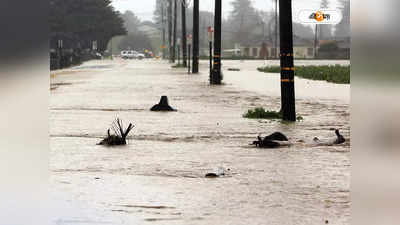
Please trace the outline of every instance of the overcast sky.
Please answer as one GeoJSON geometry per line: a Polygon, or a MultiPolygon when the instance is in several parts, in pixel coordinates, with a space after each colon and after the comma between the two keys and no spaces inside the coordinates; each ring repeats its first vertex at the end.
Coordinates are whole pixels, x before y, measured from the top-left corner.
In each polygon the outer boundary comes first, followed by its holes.
{"type": "MultiPolygon", "coordinates": [[[[133,11],[141,20],[152,20],[156,0],[113,0],[113,6],[118,10],[122,12],[129,10],[133,11]]],[[[293,0],[293,8],[294,14],[300,9],[316,9],[320,6],[321,0],[293,0]]],[[[252,0],[254,7],[260,10],[264,10],[273,9],[275,0],[252,0]]],[[[214,11],[214,0],[200,0],[200,9],[207,11],[214,11]]],[[[222,0],[223,4],[223,16],[227,17],[232,8],[230,3],[234,0],[222,0]]],[[[329,8],[337,8],[338,5],[337,0],[330,0],[329,2],[331,3],[329,8]]],[[[193,3],[193,0],[188,0],[192,3],[193,3]]]]}

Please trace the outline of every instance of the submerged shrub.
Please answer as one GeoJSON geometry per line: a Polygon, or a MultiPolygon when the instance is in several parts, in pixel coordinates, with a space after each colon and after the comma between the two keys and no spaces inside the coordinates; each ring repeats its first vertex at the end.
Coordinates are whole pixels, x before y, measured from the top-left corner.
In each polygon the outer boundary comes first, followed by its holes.
{"type": "Polygon", "coordinates": [[[179,64],[172,65],[172,68],[185,68],[187,67],[183,64],[179,63],[179,64]]]}
{"type": "MultiPolygon", "coordinates": [[[[243,115],[244,118],[253,119],[281,119],[283,118],[282,113],[283,112],[271,111],[267,111],[262,107],[256,107],[258,108],[250,109],[244,114],[243,115]]],[[[297,116],[296,119],[298,121],[302,121],[303,119],[303,117],[301,116],[297,116]]]]}
{"type": "MultiPolygon", "coordinates": [[[[339,65],[327,65],[323,66],[296,66],[295,76],[301,77],[306,79],[319,80],[324,80],[328,82],[336,83],[341,84],[350,84],[350,65],[345,66],[339,65]]],[[[259,68],[258,67],[258,71],[262,72],[271,73],[280,73],[280,66],[268,66],[259,68]]]]}
{"type": "Polygon", "coordinates": [[[261,107],[260,107],[253,109],[249,109],[248,112],[243,115],[244,118],[257,119],[280,119],[282,118],[282,114],[280,112],[272,111],[265,111],[265,109],[261,107]]]}

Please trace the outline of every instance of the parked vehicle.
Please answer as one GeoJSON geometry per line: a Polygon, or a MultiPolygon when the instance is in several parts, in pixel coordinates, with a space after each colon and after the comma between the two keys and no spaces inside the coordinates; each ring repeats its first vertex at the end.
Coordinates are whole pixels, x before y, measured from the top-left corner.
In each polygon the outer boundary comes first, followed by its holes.
{"type": "Polygon", "coordinates": [[[141,53],[137,52],[135,52],[135,54],[134,58],[138,59],[142,60],[141,59],[145,58],[145,55],[141,53]]]}
{"type": "Polygon", "coordinates": [[[94,58],[97,59],[103,59],[103,57],[101,53],[97,52],[94,54],[94,58]]]}
{"type": "Polygon", "coordinates": [[[126,59],[141,59],[145,58],[145,55],[136,51],[132,50],[126,50],[121,52],[121,58],[126,59]]]}
{"type": "Polygon", "coordinates": [[[131,59],[135,58],[135,54],[134,51],[130,50],[124,50],[126,51],[121,51],[121,58],[126,59],[131,59]]]}

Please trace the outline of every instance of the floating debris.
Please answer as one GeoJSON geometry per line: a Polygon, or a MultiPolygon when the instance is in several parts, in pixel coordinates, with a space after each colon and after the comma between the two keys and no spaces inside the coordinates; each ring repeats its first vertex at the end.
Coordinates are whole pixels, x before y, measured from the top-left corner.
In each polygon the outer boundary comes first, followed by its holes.
{"type": "Polygon", "coordinates": [[[215,173],[208,173],[204,176],[207,178],[215,178],[220,177],[215,173]]]}
{"type": "Polygon", "coordinates": [[[153,106],[150,110],[153,111],[177,111],[176,109],[172,108],[169,104],[168,97],[166,96],[162,96],[159,103],[153,106]]]}
{"type": "Polygon", "coordinates": [[[280,132],[275,132],[263,138],[260,136],[257,137],[258,140],[257,141],[253,141],[252,145],[256,145],[256,147],[263,148],[276,148],[285,145],[289,145],[287,141],[288,141],[288,139],[285,135],[280,132]]]}
{"type": "Polygon", "coordinates": [[[329,146],[334,145],[338,145],[346,142],[346,140],[340,133],[338,129],[335,129],[335,131],[336,137],[334,138],[325,139],[321,139],[317,137],[314,137],[313,142],[316,145],[324,145],[329,146]]]}
{"type": "Polygon", "coordinates": [[[265,139],[280,141],[288,141],[288,139],[283,133],[279,132],[275,132],[270,135],[265,137],[265,139]]]}
{"type": "Polygon", "coordinates": [[[219,167],[217,172],[214,173],[214,172],[207,173],[205,176],[205,178],[217,178],[223,176],[224,176],[228,173],[226,172],[230,172],[230,171],[229,167],[226,171],[224,168],[220,167],[219,167]]]}
{"type": "Polygon", "coordinates": [[[122,120],[121,120],[118,118],[112,123],[111,128],[114,132],[115,133],[111,135],[110,133],[110,129],[107,130],[107,137],[101,141],[98,145],[106,145],[110,146],[121,145],[127,145],[126,138],[131,130],[133,129],[134,125],[133,125],[130,123],[127,129],[124,131],[122,120]]]}
{"type": "Polygon", "coordinates": [[[238,68],[228,68],[228,71],[240,71],[240,69],[238,68]]]}
{"type": "Polygon", "coordinates": [[[335,132],[336,136],[337,134],[337,139],[335,140],[335,144],[341,144],[345,142],[347,140],[340,134],[338,129],[336,129],[335,132]]]}
{"type": "Polygon", "coordinates": [[[143,205],[130,205],[126,204],[128,205],[118,205],[121,207],[132,208],[136,208],[153,209],[175,209],[175,207],[166,206],[158,205],[153,206],[143,205]]]}

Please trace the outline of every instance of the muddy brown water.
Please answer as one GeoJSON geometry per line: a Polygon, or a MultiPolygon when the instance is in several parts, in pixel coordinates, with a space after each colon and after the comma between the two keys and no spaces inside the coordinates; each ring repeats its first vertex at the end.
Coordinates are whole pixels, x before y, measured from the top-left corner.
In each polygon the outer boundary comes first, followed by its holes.
{"type": "MultiPolygon", "coordinates": [[[[201,61],[201,75],[187,75],[186,69],[172,69],[168,63],[155,60],[118,60],[90,61],[79,68],[72,68],[54,75],[51,81],[57,88],[51,90],[50,106],[51,178],[52,195],[54,200],[54,224],[220,224],[280,224],[324,224],[327,219],[330,224],[350,224],[350,143],[338,146],[313,146],[309,144],[314,137],[330,137],[335,136],[331,128],[340,128],[345,138],[350,138],[349,112],[350,86],[296,78],[297,113],[303,117],[303,121],[291,124],[265,120],[252,120],[241,117],[250,108],[261,106],[267,109],[279,110],[280,100],[279,74],[258,73],[255,68],[268,64],[278,64],[278,61],[224,61],[224,86],[208,86],[208,61],[201,61]],[[127,146],[119,147],[106,147],[96,145],[105,134],[115,117],[120,117],[127,125],[130,121],[135,125],[127,146]],[[292,146],[275,149],[257,149],[249,145],[259,134],[267,135],[275,131],[281,131],[288,136],[292,146]],[[168,95],[171,106],[178,112],[161,113],[148,111],[163,95],[168,95]],[[230,169],[226,176],[215,179],[203,178],[207,172],[216,172],[219,167],[230,169]],[[226,71],[230,67],[239,67],[241,71],[226,71]]],[[[348,64],[348,61],[296,61],[297,65],[305,64],[348,64]]]]}

